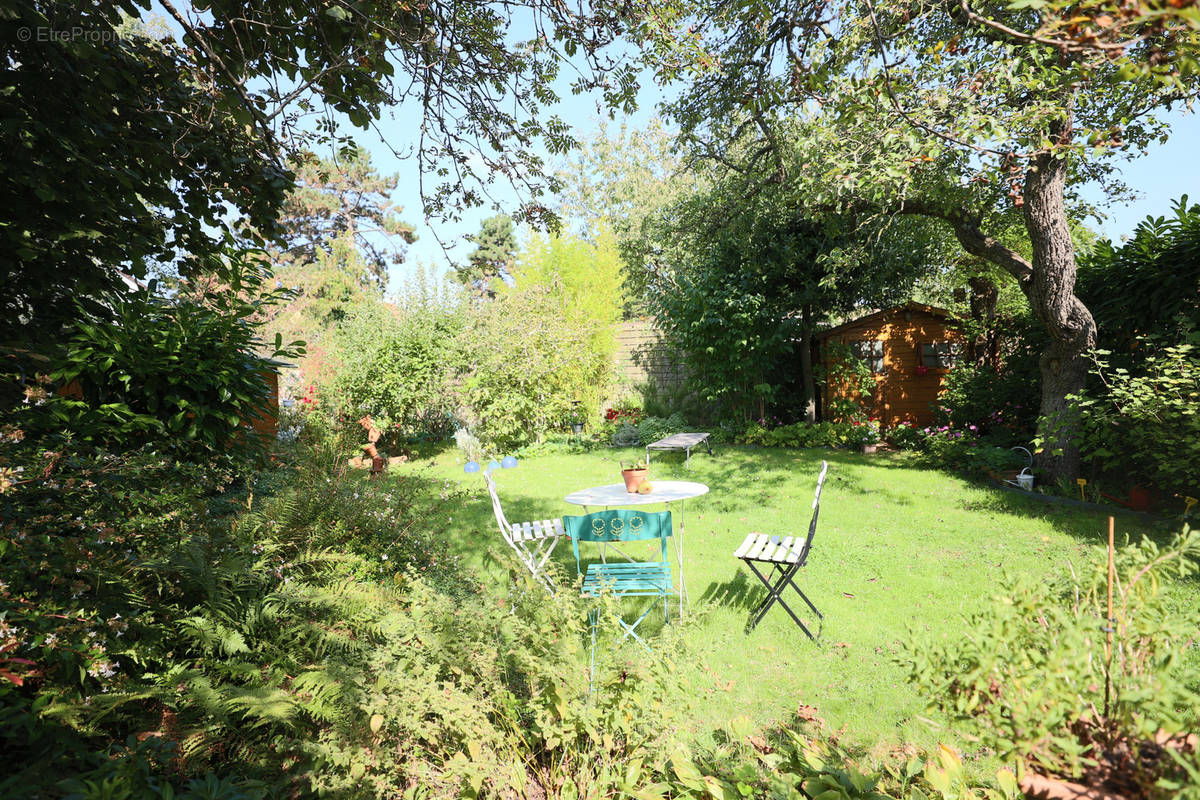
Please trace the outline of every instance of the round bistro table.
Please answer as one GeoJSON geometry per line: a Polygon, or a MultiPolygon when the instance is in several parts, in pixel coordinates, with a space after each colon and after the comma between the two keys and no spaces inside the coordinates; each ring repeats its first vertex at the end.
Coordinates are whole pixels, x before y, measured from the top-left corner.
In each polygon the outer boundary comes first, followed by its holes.
{"type": "Polygon", "coordinates": [[[669,511],[672,503],[678,503],[680,511],[679,529],[676,544],[680,583],[680,617],[684,616],[687,595],[684,577],[683,544],[685,521],[685,500],[707,494],[710,488],[702,483],[687,481],[673,481],[653,480],[653,491],[647,494],[629,493],[623,483],[594,487],[573,492],[565,497],[565,502],[583,507],[585,513],[592,507],[636,506],[663,503],[669,511]]]}

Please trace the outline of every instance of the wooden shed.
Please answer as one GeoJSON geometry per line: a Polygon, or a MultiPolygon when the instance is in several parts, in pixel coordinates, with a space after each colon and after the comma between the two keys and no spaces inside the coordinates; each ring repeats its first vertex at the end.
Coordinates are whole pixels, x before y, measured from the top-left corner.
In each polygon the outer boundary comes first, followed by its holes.
{"type": "MultiPolygon", "coordinates": [[[[874,397],[867,405],[870,416],[887,428],[903,422],[924,426],[934,422],[931,405],[939,393],[944,376],[963,358],[965,339],[952,315],[946,310],[912,302],[876,312],[817,334],[820,362],[827,372],[830,365],[830,343],[835,342],[847,345],[855,355],[867,362],[875,381],[874,397]]],[[[832,399],[845,389],[827,384],[823,390],[822,409],[828,409],[832,399]]]]}

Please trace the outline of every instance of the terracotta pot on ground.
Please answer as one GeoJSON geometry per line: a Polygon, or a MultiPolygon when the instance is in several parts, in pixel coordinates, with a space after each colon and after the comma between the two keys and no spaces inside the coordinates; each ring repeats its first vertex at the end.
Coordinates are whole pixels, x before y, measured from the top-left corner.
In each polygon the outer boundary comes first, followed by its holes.
{"type": "Polygon", "coordinates": [[[642,483],[648,478],[648,469],[626,469],[622,470],[625,485],[627,492],[636,494],[642,483]]]}

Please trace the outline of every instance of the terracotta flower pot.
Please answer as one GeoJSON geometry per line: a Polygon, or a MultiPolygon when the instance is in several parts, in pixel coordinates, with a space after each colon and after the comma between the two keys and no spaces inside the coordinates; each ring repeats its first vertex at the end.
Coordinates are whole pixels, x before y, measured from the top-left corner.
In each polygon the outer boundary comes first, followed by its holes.
{"type": "Polygon", "coordinates": [[[648,478],[648,469],[624,469],[622,472],[626,489],[630,493],[637,493],[641,485],[648,478]]]}

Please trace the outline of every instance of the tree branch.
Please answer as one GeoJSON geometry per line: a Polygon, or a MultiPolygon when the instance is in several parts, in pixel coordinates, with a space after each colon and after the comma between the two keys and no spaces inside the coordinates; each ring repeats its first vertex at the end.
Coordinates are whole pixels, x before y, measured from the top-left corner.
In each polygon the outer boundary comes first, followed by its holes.
{"type": "MultiPolygon", "coordinates": [[[[895,112],[910,126],[927,133],[957,147],[964,147],[979,153],[1005,157],[1003,152],[971,143],[951,136],[932,126],[915,119],[901,107],[895,95],[887,54],[877,19],[873,2],[867,0],[867,6],[876,44],[877,51],[882,67],[885,88],[888,99],[895,112]]],[[[966,0],[959,0],[965,5],[966,0]]]]}
{"type": "Polygon", "coordinates": [[[949,224],[960,244],[969,253],[999,266],[1011,274],[1024,288],[1033,278],[1033,268],[1029,261],[1018,253],[997,240],[983,233],[978,217],[961,210],[942,208],[917,199],[906,199],[894,211],[900,214],[925,216],[942,220],[949,224]]]}
{"type": "Polygon", "coordinates": [[[190,36],[229,81],[232,87],[263,132],[264,142],[276,166],[281,166],[274,136],[267,119],[252,101],[241,82],[220,56],[213,49],[195,27],[178,10],[170,0],[160,0],[163,6],[190,36]]]}
{"type": "Polygon", "coordinates": [[[1069,40],[1055,39],[1019,31],[975,12],[971,10],[968,0],[959,0],[959,9],[967,21],[1001,34],[1014,42],[1026,44],[1038,44],[1056,49],[1064,53],[1079,53],[1099,51],[1110,57],[1121,55],[1131,45],[1146,39],[1146,35],[1134,37],[1124,42],[1103,42],[1097,41],[1086,43],[1069,40]]]}

